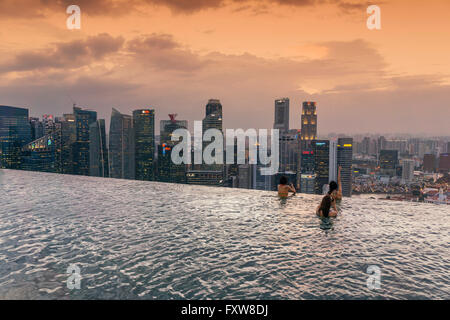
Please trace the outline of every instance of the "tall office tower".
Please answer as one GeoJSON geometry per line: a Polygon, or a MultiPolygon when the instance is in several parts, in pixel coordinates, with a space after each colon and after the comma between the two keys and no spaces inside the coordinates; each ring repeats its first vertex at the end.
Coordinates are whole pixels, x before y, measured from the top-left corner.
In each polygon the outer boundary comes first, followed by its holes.
{"type": "MultiPolygon", "coordinates": [[[[200,184],[220,186],[224,184],[224,164],[210,164],[212,165],[203,164],[200,166],[193,166],[194,169],[188,170],[187,177],[187,184],[200,184]]],[[[206,106],[206,115],[202,122],[202,137],[208,129],[216,129],[223,132],[222,121],[222,106],[219,99],[210,99],[206,106]]],[[[211,143],[209,142],[203,141],[203,150],[211,143]]]]}
{"type": "Polygon", "coordinates": [[[132,125],[133,123],[131,116],[122,114],[113,107],[111,115],[109,142],[109,152],[110,178],[128,179],[134,179],[135,175],[134,134],[132,125]]]}
{"type": "Polygon", "coordinates": [[[164,143],[172,146],[178,143],[177,141],[172,141],[172,135],[175,130],[180,129],[188,129],[188,124],[187,120],[177,120],[176,118],[177,114],[169,114],[170,120],[161,120],[160,123],[160,144],[164,143]]]}
{"type": "Polygon", "coordinates": [[[289,98],[281,98],[283,99],[279,99],[275,100],[275,106],[274,125],[274,129],[276,129],[280,130],[280,134],[289,130],[289,98]]]}
{"type": "Polygon", "coordinates": [[[449,153],[450,153],[450,141],[448,142],[447,143],[447,148],[446,152],[449,153]]]}
{"type": "Polygon", "coordinates": [[[385,137],[384,136],[380,136],[378,139],[378,152],[379,154],[381,150],[386,150],[387,145],[387,141],[385,137]]]}
{"type": "Polygon", "coordinates": [[[300,191],[302,193],[311,194],[315,194],[316,187],[315,186],[316,177],[314,173],[302,173],[301,175],[301,179],[300,186],[301,184],[300,191]]]}
{"type": "Polygon", "coordinates": [[[108,152],[106,138],[105,119],[100,119],[90,125],[90,175],[100,177],[109,177],[109,171],[108,152]]]}
{"type": "Polygon", "coordinates": [[[352,170],[353,148],[353,138],[339,138],[337,142],[337,166],[341,168],[341,174],[342,192],[343,196],[351,197],[352,193],[352,170]]]}
{"type": "Polygon", "coordinates": [[[398,165],[398,151],[396,150],[380,150],[379,159],[379,165],[381,170],[381,174],[387,175],[392,177],[396,175],[396,173],[398,165]]]}
{"type": "Polygon", "coordinates": [[[138,180],[147,180],[145,181],[155,180],[155,168],[156,170],[155,161],[155,109],[140,109],[133,111],[133,128],[135,136],[134,142],[135,146],[135,178],[138,180]]]}
{"type": "Polygon", "coordinates": [[[428,173],[432,173],[436,171],[436,158],[434,154],[425,154],[423,158],[423,168],[424,172],[428,173]]]}
{"type": "Polygon", "coordinates": [[[89,153],[90,134],[89,133],[91,124],[97,121],[97,113],[94,111],[86,110],[73,106],[73,113],[75,117],[76,129],[76,141],[74,145],[74,149],[73,153],[74,157],[73,161],[74,165],[74,174],[79,175],[89,175],[90,171],[90,167],[89,162],[90,158],[89,153]]]}
{"type": "Polygon", "coordinates": [[[252,189],[255,187],[256,181],[256,165],[254,164],[240,164],[238,167],[237,187],[240,188],[248,189],[252,189]]]}
{"type": "Polygon", "coordinates": [[[171,151],[174,146],[179,143],[179,139],[171,140],[175,130],[180,129],[188,129],[188,122],[185,120],[176,120],[177,114],[169,114],[170,120],[160,120],[160,143],[158,146],[158,181],[177,183],[186,183],[186,172],[187,164],[174,164],[171,160],[171,151]]]}
{"type": "Polygon", "coordinates": [[[329,181],[329,157],[330,159],[329,150],[329,140],[313,140],[312,142],[313,150],[315,158],[315,165],[314,172],[316,176],[315,179],[315,194],[323,194],[325,189],[324,185],[328,185],[329,181]]]}
{"type": "Polygon", "coordinates": [[[30,118],[31,134],[31,139],[32,141],[42,137],[44,134],[43,124],[42,121],[39,120],[39,118],[33,117],[30,118]]]}
{"type": "Polygon", "coordinates": [[[311,141],[316,140],[317,138],[317,117],[316,102],[307,102],[303,102],[301,121],[301,129],[302,151],[311,151],[312,149],[311,141]]]}
{"type": "Polygon", "coordinates": [[[206,115],[202,123],[203,133],[207,130],[213,128],[223,131],[223,129],[222,122],[223,124],[222,115],[222,106],[219,99],[210,99],[207,104],[206,107],[206,115]]]}
{"type": "Polygon", "coordinates": [[[20,169],[21,165],[21,149],[23,146],[31,141],[31,127],[29,121],[29,114],[28,109],[6,106],[0,106],[0,168],[20,169]]]}
{"type": "Polygon", "coordinates": [[[22,170],[61,173],[60,152],[60,137],[61,132],[59,127],[50,133],[27,144],[22,149],[22,170]]]}
{"type": "Polygon", "coordinates": [[[295,173],[299,164],[299,159],[301,143],[300,136],[300,130],[292,129],[280,134],[279,140],[280,152],[280,161],[279,172],[293,172],[295,173]]]}
{"type": "Polygon", "coordinates": [[[414,175],[414,169],[415,165],[414,164],[414,160],[408,159],[403,159],[402,162],[402,182],[405,184],[409,184],[413,181],[414,175]]]}
{"type": "Polygon", "coordinates": [[[54,129],[55,131],[55,123],[53,115],[44,114],[42,117],[43,129],[44,136],[50,134],[54,129]]]}
{"type": "Polygon", "coordinates": [[[74,114],[64,114],[63,119],[60,120],[59,124],[61,128],[61,173],[68,174],[74,174],[74,149],[77,138],[76,121],[74,114]]]}
{"type": "Polygon", "coordinates": [[[450,172],[450,153],[441,153],[439,157],[439,162],[438,171],[442,173],[446,173],[450,172]]]}
{"type": "Polygon", "coordinates": [[[337,181],[338,161],[338,142],[336,139],[332,139],[331,141],[330,139],[329,152],[329,182],[333,181],[337,181]]]}
{"type": "Polygon", "coordinates": [[[371,141],[370,137],[364,137],[361,143],[361,153],[367,155],[370,153],[370,145],[371,141]]]}

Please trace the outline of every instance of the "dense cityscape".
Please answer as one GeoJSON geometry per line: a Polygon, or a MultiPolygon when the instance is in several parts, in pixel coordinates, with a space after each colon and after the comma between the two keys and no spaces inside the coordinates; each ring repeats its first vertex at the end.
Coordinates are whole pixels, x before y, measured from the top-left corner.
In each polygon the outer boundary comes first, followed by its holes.
{"type": "MultiPolygon", "coordinates": [[[[160,120],[160,135],[155,135],[155,109],[137,109],[128,116],[113,108],[110,121],[109,135],[106,134],[105,119],[97,119],[97,112],[73,106],[73,112],[61,116],[43,115],[41,119],[29,116],[29,109],[6,106],[0,106],[0,168],[90,176],[215,186],[264,190],[275,190],[281,176],[286,176],[299,192],[310,194],[322,194],[329,181],[337,181],[339,172],[344,197],[354,194],[380,194],[386,199],[418,201],[449,204],[450,137],[433,138],[369,136],[358,135],[351,137],[339,134],[329,134],[326,139],[319,137],[317,130],[317,104],[308,100],[302,104],[301,129],[291,129],[289,125],[290,98],[275,99],[274,128],[279,130],[279,169],[277,174],[269,176],[261,174],[262,164],[249,164],[248,142],[246,148],[246,164],[240,164],[174,164],[171,160],[171,152],[177,141],[171,141],[172,133],[179,128],[188,129],[188,121],[176,119],[177,114],[170,114],[167,120],[160,120]]],[[[203,132],[212,128],[224,131],[221,100],[209,99],[202,125],[203,132]]]]}

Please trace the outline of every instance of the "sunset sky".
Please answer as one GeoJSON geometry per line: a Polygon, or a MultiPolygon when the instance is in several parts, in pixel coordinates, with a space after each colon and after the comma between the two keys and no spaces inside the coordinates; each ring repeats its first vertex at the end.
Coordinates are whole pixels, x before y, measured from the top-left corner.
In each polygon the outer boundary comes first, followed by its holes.
{"type": "Polygon", "coordinates": [[[0,104],[31,108],[31,115],[70,113],[72,104],[95,110],[108,124],[112,106],[129,115],[134,108],[155,107],[157,120],[168,119],[168,113],[178,113],[178,118],[191,121],[202,120],[208,98],[220,99],[224,109],[224,127],[229,128],[269,128],[273,127],[274,99],[282,97],[291,98],[291,128],[300,128],[301,101],[317,101],[319,134],[338,133],[403,133],[437,135],[450,135],[450,0],[382,0],[378,2],[339,0],[80,0],[0,0],[0,104]],[[81,30],[68,30],[66,26],[66,9],[71,3],[81,7],[81,30]],[[381,30],[368,30],[366,9],[371,3],[381,7],[381,30]]]}

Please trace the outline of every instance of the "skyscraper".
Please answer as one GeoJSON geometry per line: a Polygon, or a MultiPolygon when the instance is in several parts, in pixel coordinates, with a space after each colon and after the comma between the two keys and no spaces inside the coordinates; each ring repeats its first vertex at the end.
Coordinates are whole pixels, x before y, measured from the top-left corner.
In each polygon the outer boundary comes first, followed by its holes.
{"type": "Polygon", "coordinates": [[[74,145],[73,157],[74,170],[74,174],[81,175],[89,175],[90,171],[90,166],[89,162],[90,158],[89,154],[90,146],[89,148],[90,140],[90,125],[96,122],[97,118],[97,113],[94,111],[86,110],[73,106],[73,113],[75,117],[76,131],[76,141],[74,145]]]}
{"type": "Polygon", "coordinates": [[[170,120],[160,120],[160,144],[158,147],[158,180],[160,181],[178,183],[186,183],[186,164],[174,164],[171,160],[171,154],[173,146],[177,144],[177,141],[172,141],[173,132],[178,129],[188,129],[188,124],[186,120],[176,120],[176,114],[169,114],[170,120]]]}
{"type": "Polygon", "coordinates": [[[311,151],[311,141],[316,140],[317,138],[317,117],[316,102],[306,101],[308,102],[303,102],[302,110],[301,123],[301,130],[302,150],[311,151]]]}
{"type": "MultiPolygon", "coordinates": [[[[186,175],[188,184],[201,184],[218,186],[222,186],[224,183],[224,164],[203,164],[199,166],[193,165],[186,175]]],[[[223,129],[222,124],[222,106],[219,99],[210,99],[206,106],[206,115],[202,122],[202,137],[208,129],[216,129],[222,132],[223,129]]],[[[203,150],[211,143],[203,140],[203,150]]]]}
{"type": "Polygon", "coordinates": [[[108,149],[107,148],[106,140],[105,119],[100,119],[95,122],[93,122],[90,126],[90,175],[100,177],[109,177],[108,149]]]}
{"type": "Polygon", "coordinates": [[[337,142],[337,166],[341,168],[341,174],[342,192],[343,196],[351,197],[352,193],[352,170],[353,148],[353,138],[339,138],[337,142]]]}
{"type": "Polygon", "coordinates": [[[170,139],[172,139],[172,134],[175,130],[180,129],[188,129],[188,122],[185,120],[177,120],[176,118],[177,114],[169,114],[170,120],[161,120],[160,123],[160,142],[161,144],[165,143],[167,144],[174,145],[178,142],[174,142],[170,139]]]}
{"type": "Polygon", "coordinates": [[[276,129],[280,130],[280,134],[289,130],[289,98],[281,98],[283,99],[279,99],[275,100],[275,106],[274,125],[274,129],[276,129]]]}
{"type": "Polygon", "coordinates": [[[398,166],[398,151],[396,150],[380,150],[379,159],[379,164],[381,171],[382,174],[388,175],[392,177],[396,175],[396,171],[398,166]]]}
{"type": "Polygon", "coordinates": [[[132,125],[132,117],[129,115],[125,115],[113,108],[112,110],[110,127],[109,142],[110,177],[124,179],[134,179],[135,175],[134,135],[132,125]]]}
{"type": "Polygon", "coordinates": [[[329,151],[329,140],[313,140],[312,143],[315,159],[315,165],[314,172],[316,176],[315,179],[315,190],[316,194],[323,194],[324,189],[324,185],[328,185],[329,181],[329,162],[330,158],[329,151]]]}
{"type": "Polygon", "coordinates": [[[337,181],[337,177],[338,159],[338,142],[336,139],[332,139],[331,141],[330,139],[329,156],[329,182],[333,181],[337,181]]]}
{"type": "Polygon", "coordinates": [[[77,137],[75,116],[72,114],[64,114],[63,119],[59,123],[61,130],[61,173],[68,174],[74,174],[74,150],[77,137]]]}
{"type": "Polygon", "coordinates": [[[135,138],[134,137],[135,153],[135,179],[140,180],[155,180],[155,109],[140,109],[133,111],[133,127],[135,138]]]}
{"type": "Polygon", "coordinates": [[[414,175],[414,169],[415,165],[414,164],[414,160],[408,159],[403,159],[402,162],[402,182],[405,184],[409,184],[413,181],[414,175]]]}
{"type": "Polygon", "coordinates": [[[54,130],[50,133],[27,144],[22,149],[22,164],[21,168],[24,170],[59,173],[61,172],[60,151],[61,153],[60,142],[61,133],[60,128],[54,130]]]}
{"type": "Polygon", "coordinates": [[[29,116],[29,109],[6,106],[0,106],[0,168],[20,169],[21,165],[21,149],[23,146],[31,141],[31,129],[28,116],[29,116]]]}

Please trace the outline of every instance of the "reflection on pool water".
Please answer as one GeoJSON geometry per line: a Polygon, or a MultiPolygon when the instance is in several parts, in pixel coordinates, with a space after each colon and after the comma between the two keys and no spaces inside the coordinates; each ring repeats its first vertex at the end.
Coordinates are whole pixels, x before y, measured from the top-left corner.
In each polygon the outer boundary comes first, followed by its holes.
{"type": "Polygon", "coordinates": [[[19,299],[285,299],[417,299],[450,299],[449,206],[373,200],[359,198],[343,199],[342,213],[337,219],[321,220],[313,213],[321,197],[300,194],[283,202],[272,192],[109,179],[6,170],[0,170],[0,298],[19,299]],[[81,271],[81,289],[67,289],[67,268],[75,263],[81,271]],[[381,270],[380,289],[369,289],[367,267],[377,265],[381,270]]]}

